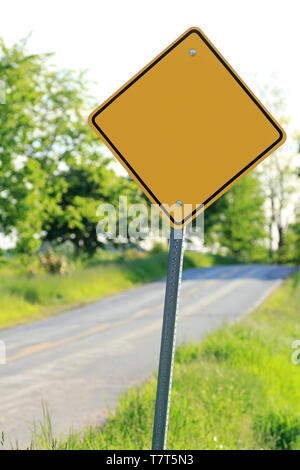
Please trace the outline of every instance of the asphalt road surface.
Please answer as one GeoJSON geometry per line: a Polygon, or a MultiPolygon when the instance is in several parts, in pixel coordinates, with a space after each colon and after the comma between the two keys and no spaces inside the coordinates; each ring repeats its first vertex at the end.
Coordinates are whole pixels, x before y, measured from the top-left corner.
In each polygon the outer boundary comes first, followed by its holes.
{"type": "MultiPolygon", "coordinates": [[[[0,340],[5,342],[7,350],[7,363],[0,366],[0,433],[5,432],[7,448],[10,440],[19,442],[20,448],[29,443],[33,421],[40,421],[42,414],[42,401],[46,402],[50,410],[55,431],[67,432],[72,427],[78,430],[88,423],[102,424],[107,418],[107,402],[113,410],[119,393],[151,376],[158,364],[165,282],[161,280],[99,301],[69,312],[28,325],[0,331],[0,340]]],[[[201,340],[207,333],[223,324],[240,318],[252,310],[277,286],[291,273],[292,269],[284,266],[234,265],[195,269],[184,272],[180,298],[179,317],[177,328],[177,344],[191,340],[201,340]]]]}

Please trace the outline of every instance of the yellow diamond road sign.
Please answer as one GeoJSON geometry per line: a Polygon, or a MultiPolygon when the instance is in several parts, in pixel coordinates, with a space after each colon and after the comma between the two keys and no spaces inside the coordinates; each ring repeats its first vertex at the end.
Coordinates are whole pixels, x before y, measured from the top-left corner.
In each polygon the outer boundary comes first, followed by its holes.
{"type": "Polygon", "coordinates": [[[285,133],[281,127],[207,38],[199,28],[190,28],[92,113],[88,122],[153,203],[158,205],[164,214],[168,216],[173,227],[178,228],[185,226],[285,141],[285,133]]]}

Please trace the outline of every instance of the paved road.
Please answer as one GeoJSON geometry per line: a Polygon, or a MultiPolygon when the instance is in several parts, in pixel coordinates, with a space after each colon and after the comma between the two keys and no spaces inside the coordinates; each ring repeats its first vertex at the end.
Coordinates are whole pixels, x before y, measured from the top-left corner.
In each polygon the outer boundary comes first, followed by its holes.
{"type": "MultiPolygon", "coordinates": [[[[7,364],[0,366],[0,432],[4,431],[8,438],[18,441],[22,445],[30,440],[30,423],[41,418],[41,402],[45,399],[51,411],[55,429],[66,431],[72,426],[78,430],[87,423],[103,423],[107,417],[106,401],[113,407],[120,392],[148,377],[158,364],[165,282],[161,280],[117,295],[69,312],[28,325],[0,332],[0,340],[5,341],[7,349],[7,364]]],[[[279,266],[238,265],[196,269],[185,271],[183,277],[177,333],[178,342],[201,339],[205,334],[226,322],[240,318],[254,308],[291,272],[291,268],[279,266]]]]}

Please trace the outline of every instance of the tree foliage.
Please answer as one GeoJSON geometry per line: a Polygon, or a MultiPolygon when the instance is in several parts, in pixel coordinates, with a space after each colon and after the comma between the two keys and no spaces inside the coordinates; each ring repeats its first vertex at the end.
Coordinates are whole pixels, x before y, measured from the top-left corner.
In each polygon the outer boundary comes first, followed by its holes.
{"type": "MultiPolygon", "coordinates": [[[[0,79],[5,83],[6,93],[6,104],[1,104],[0,149],[1,160],[0,169],[0,229],[3,234],[15,233],[17,238],[17,249],[22,252],[32,253],[36,251],[43,240],[50,240],[55,243],[72,240],[77,248],[81,247],[87,251],[93,251],[96,246],[96,208],[99,203],[107,201],[113,202],[123,186],[130,186],[130,181],[124,178],[118,177],[108,167],[109,160],[101,154],[101,142],[88,126],[87,117],[94,104],[87,91],[88,85],[82,72],[76,73],[69,70],[59,70],[49,63],[50,55],[29,55],[26,51],[26,40],[9,48],[0,40],[0,79]]],[[[138,197],[139,190],[133,186],[130,191],[135,191],[138,197]]]]}
{"type": "Polygon", "coordinates": [[[216,239],[221,246],[226,248],[230,255],[238,257],[243,260],[254,259],[260,255],[263,250],[263,245],[266,235],[265,227],[264,200],[261,184],[256,172],[252,172],[246,176],[237,183],[224,195],[216,202],[213,217],[214,222],[213,227],[216,239]]]}

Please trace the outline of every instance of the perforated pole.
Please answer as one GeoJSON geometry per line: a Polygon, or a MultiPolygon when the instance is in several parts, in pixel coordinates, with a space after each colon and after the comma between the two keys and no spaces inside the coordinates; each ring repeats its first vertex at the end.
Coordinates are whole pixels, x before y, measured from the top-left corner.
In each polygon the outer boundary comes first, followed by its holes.
{"type": "Polygon", "coordinates": [[[184,229],[175,229],[171,228],[168,267],[166,286],[161,343],[159,366],[156,400],[152,447],[153,450],[164,450],[166,446],[171,388],[174,356],[176,337],[176,322],[178,302],[178,297],[181,280],[183,255],[184,229]]]}

